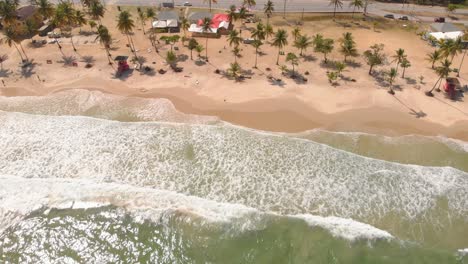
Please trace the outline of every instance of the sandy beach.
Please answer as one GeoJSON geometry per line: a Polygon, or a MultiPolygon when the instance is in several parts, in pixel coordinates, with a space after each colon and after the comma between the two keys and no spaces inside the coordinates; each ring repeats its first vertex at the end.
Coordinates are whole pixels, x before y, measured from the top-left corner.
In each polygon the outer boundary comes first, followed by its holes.
{"type": "MultiPolygon", "coordinates": [[[[377,72],[385,71],[394,66],[391,56],[398,47],[405,49],[412,66],[406,70],[405,78],[397,77],[395,83],[396,95],[387,94],[387,85],[378,79],[368,75],[368,67],[362,57],[356,58],[354,66],[347,67],[337,86],[330,85],[326,77],[328,66],[321,63],[323,55],[308,49],[297,68],[299,72],[309,80],[305,83],[300,83],[283,75],[275,64],[277,49],[268,45],[261,46],[262,55],[258,57],[258,69],[253,69],[254,49],[249,45],[241,44],[241,56],[237,60],[249,78],[240,82],[214,72],[217,68],[223,73],[234,59],[225,35],[218,39],[209,39],[208,55],[211,61],[207,64],[198,63],[196,51],[193,55],[194,60],[190,60],[190,51],[179,42],[178,46],[179,66],[184,68],[182,73],[174,73],[164,61],[165,53],[170,49],[169,45],[159,44],[159,53],[155,53],[137,21],[134,39],[138,54],[146,58],[146,64],[156,70],[163,69],[168,71],[163,75],[156,72],[153,76],[134,70],[130,75],[123,78],[115,78],[115,66],[108,65],[104,49],[95,39],[95,35],[87,36],[76,31],[74,38],[78,51],[74,53],[67,38],[61,38],[64,56],[72,56],[77,62],[77,67],[64,65],[62,55],[55,44],[47,44],[42,47],[32,47],[29,40],[24,40],[23,45],[28,55],[35,62],[29,72],[21,72],[18,66],[18,56],[13,48],[1,49],[8,52],[9,59],[3,63],[2,78],[6,83],[0,90],[0,95],[11,96],[44,95],[67,89],[95,89],[114,94],[143,97],[169,98],[181,112],[218,116],[228,122],[257,129],[273,131],[296,132],[317,128],[338,131],[355,131],[394,135],[410,134],[441,135],[468,141],[468,104],[465,98],[455,101],[448,99],[442,91],[431,98],[424,95],[424,91],[431,89],[437,77],[425,58],[434,48],[415,34],[428,26],[424,24],[406,24],[400,21],[392,21],[373,29],[370,22],[348,17],[335,21],[311,15],[301,28],[303,33],[312,36],[318,32],[335,40],[335,49],[329,56],[329,60],[342,60],[342,55],[337,52],[338,40],[344,32],[351,32],[355,37],[359,54],[375,43],[385,43],[385,52],[389,57],[386,65],[375,68],[377,72]],[[85,69],[82,59],[90,55],[93,60],[93,68],[85,69]],[[268,75],[283,79],[281,84],[273,83],[266,79],[268,75]],[[53,64],[47,64],[46,60],[51,60],[53,64]],[[419,77],[424,76],[422,84],[419,77]]],[[[116,29],[117,8],[110,5],[102,23],[111,30],[114,41],[111,51],[112,55],[132,55],[125,45],[127,38],[116,29]]],[[[283,27],[289,32],[289,44],[284,52],[298,52],[292,45],[291,33],[294,16],[285,20],[277,16],[272,19],[273,28],[283,27]]],[[[250,37],[249,29],[255,24],[241,25],[238,20],[235,27],[243,29],[242,37],[250,37]]],[[[468,67],[461,68],[460,79],[462,85],[467,83],[468,67]]],[[[461,59],[460,54],[454,58],[453,67],[458,67],[461,59]]],[[[282,55],[279,64],[290,67],[282,55]]],[[[205,38],[198,38],[199,43],[205,44],[205,38]]],[[[82,31],[90,31],[89,26],[84,26],[82,31]]]]}

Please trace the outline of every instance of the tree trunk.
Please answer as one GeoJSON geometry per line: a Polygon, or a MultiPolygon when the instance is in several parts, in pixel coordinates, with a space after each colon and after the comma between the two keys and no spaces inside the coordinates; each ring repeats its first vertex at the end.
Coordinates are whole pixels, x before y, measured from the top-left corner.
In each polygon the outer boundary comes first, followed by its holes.
{"type": "Polygon", "coordinates": [[[336,15],[336,9],[337,5],[336,2],[334,6],[334,11],[333,16],[335,19],[336,15]]]}
{"type": "MultiPolygon", "coordinates": [[[[208,63],[208,37],[206,37],[206,49],[205,47],[206,60],[208,63]]],[[[211,2],[211,0],[210,0],[210,4],[211,2]]]]}
{"type": "Polygon", "coordinates": [[[438,82],[442,80],[442,79],[440,76],[439,79],[438,79],[433,87],[429,92],[430,93],[432,93],[435,88],[436,88],[438,83],[440,83],[438,82]]]}
{"type": "Polygon", "coordinates": [[[25,56],[26,60],[30,61],[29,60],[29,59],[23,48],[21,43],[19,43],[19,45],[22,51],[25,56]]]}
{"type": "Polygon", "coordinates": [[[353,7],[352,18],[354,18],[356,6],[353,7]]]}
{"type": "Polygon", "coordinates": [[[372,70],[374,65],[370,65],[370,68],[368,73],[370,74],[368,75],[372,75],[372,70]]]}
{"type": "Polygon", "coordinates": [[[257,68],[257,62],[258,52],[258,48],[256,48],[255,55],[255,64],[254,68],[257,68]]]}
{"type": "Polygon", "coordinates": [[[76,52],[77,50],[74,44],[73,39],[71,32],[70,33],[70,37],[72,46],[74,51],[76,52]]]}
{"type": "Polygon", "coordinates": [[[434,65],[436,61],[434,60],[432,63],[432,64],[431,68],[434,69],[434,65]]]}
{"type": "Polygon", "coordinates": [[[460,65],[458,69],[457,76],[458,78],[460,75],[461,67],[462,67],[465,56],[468,50],[468,49],[465,49],[465,53],[464,51],[460,65]]]}
{"type": "Polygon", "coordinates": [[[403,66],[402,78],[404,78],[406,68],[404,67],[403,66]]]}
{"type": "Polygon", "coordinates": [[[23,56],[15,43],[13,43],[15,47],[16,48],[19,55],[20,55],[21,61],[22,63],[24,60],[23,56]]]}
{"type": "Polygon", "coordinates": [[[276,65],[279,65],[279,58],[280,54],[280,50],[279,48],[278,52],[276,65]]]}
{"type": "Polygon", "coordinates": [[[209,2],[209,11],[211,14],[212,10],[212,0],[208,0],[209,2]]]}
{"type": "Polygon", "coordinates": [[[193,56],[192,53],[193,55],[193,51],[191,48],[190,51],[190,56],[191,60],[193,60],[193,56]]]}
{"type": "Polygon", "coordinates": [[[327,62],[327,56],[326,55],[328,54],[324,53],[324,60],[326,64],[327,62]]]}

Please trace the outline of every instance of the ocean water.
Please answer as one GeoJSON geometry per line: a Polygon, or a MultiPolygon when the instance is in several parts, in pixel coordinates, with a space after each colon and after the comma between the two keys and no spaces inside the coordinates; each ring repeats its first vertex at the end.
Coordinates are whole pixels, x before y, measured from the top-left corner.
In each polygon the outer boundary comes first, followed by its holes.
{"type": "Polygon", "coordinates": [[[271,133],[244,128],[223,122],[214,117],[189,115],[178,112],[169,101],[162,99],[124,98],[95,91],[70,90],[43,97],[0,98],[0,263],[468,263],[468,143],[442,137],[426,137],[414,135],[394,138],[360,133],[342,133],[317,130],[295,134],[271,133]]]}

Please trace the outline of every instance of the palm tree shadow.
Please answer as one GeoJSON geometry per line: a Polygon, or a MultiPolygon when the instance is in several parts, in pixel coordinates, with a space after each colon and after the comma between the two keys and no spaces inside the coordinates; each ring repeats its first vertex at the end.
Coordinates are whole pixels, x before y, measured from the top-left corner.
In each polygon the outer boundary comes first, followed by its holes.
{"type": "Polygon", "coordinates": [[[184,62],[188,60],[189,58],[189,56],[185,54],[179,54],[177,57],[177,61],[184,62]]]}
{"type": "Polygon", "coordinates": [[[28,78],[35,74],[36,74],[35,69],[35,68],[38,64],[33,61],[35,60],[30,60],[29,62],[22,67],[20,69],[20,73],[23,77],[28,78]]]}
{"type": "Polygon", "coordinates": [[[313,62],[317,61],[317,58],[315,56],[311,55],[302,55],[302,59],[303,57],[304,61],[309,62],[313,62]]]}
{"type": "Polygon", "coordinates": [[[274,76],[269,75],[268,77],[267,75],[267,78],[270,84],[276,86],[278,86],[282,88],[286,85],[285,84],[282,79],[276,78],[272,77],[274,76]]]}
{"type": "Polygon", "coordinates": [[[348,66],[352,68],[358,68],[362,66],[362,64],[358,62],[352,60],[348,60],[344,63],[348,66]]]}
{"type": "Polygon", "coordinates": [[[10,70],[8,69],[1,69],[0,72],[0,77],[6,78],[10,76],[10,74],[14,73],[10,70]]]}
{"type": "MultiPolygon", "coordinates": [[[[466,112],[465,112],[459,108],[445,101],[440,99],[441,98],[433,97],[437,100],[447,105],[460,112],[467,116],[468,116],[468,113],[466,112]]],[[[459,101],[463,101],[460,97],[459,101]]]]}
{"type": "Polygon", "coordinates": [[[126,71],[119,75],[118,75],[114,73],[112,74],[111,78],[114,79],[118,79],[122,81],[124,81],[130,77],[130,76],[134,74],[133,73],[134,69],[131,68],[126,71]]]}
{"type": "Polygon", "coordinates": [[[196,60],[195,63],[195,65],[200,66],[202,66],[206,65],[206,61],[202,60],[196,60]]]}
{"type": "Polygon", "coordinates": [[[421,110],[417,111],[410,107],[402,101],[401,100],[396,97],[398,96],[393,96],[396,100],[410,111],[409,114],[415,116],[415,118],[423,118],[427,116],[427,114],[421,110]]]}

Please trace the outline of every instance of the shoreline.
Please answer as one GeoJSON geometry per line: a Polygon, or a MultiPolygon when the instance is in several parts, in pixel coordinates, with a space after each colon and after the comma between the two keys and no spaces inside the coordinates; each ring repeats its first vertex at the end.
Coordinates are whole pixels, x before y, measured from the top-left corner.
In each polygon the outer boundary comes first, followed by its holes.
{"type": "Polygon", "coordinates": [[[322,112],[310,106],[299,98],[283,96],[265,99],[256,99],[243,102],[232,103],[228,102],[219,102],[206,96],[200,95],[191,89],[183,88],[157,88],[149,90],[143,89],[130,89],[126,87],[116,89],[106,85],[94,88],[89,88],[78,86],[73,88],[66,88],[62,87],[52,88],[36,93],[24,88],[17,88],[1,89],[0,95],[7,96],[42,96],[67,90],[76,89],[97,90],[105,93],[123,96],[146,98],[165,98],[172,102],[177,111],[188,114],[215,116],[226,122],[253,129],[272,132],[295,133],[316,129],[321,129],[336,132],[356,132],[376,134],[388,136],[420,135],[427,136],[443,136],[468,142],[468,120],[460,120],[448,126],[418,118],[410,113],[389,108],[375,106],[363,108],[355,108],[329,113],[322,112]]]}

